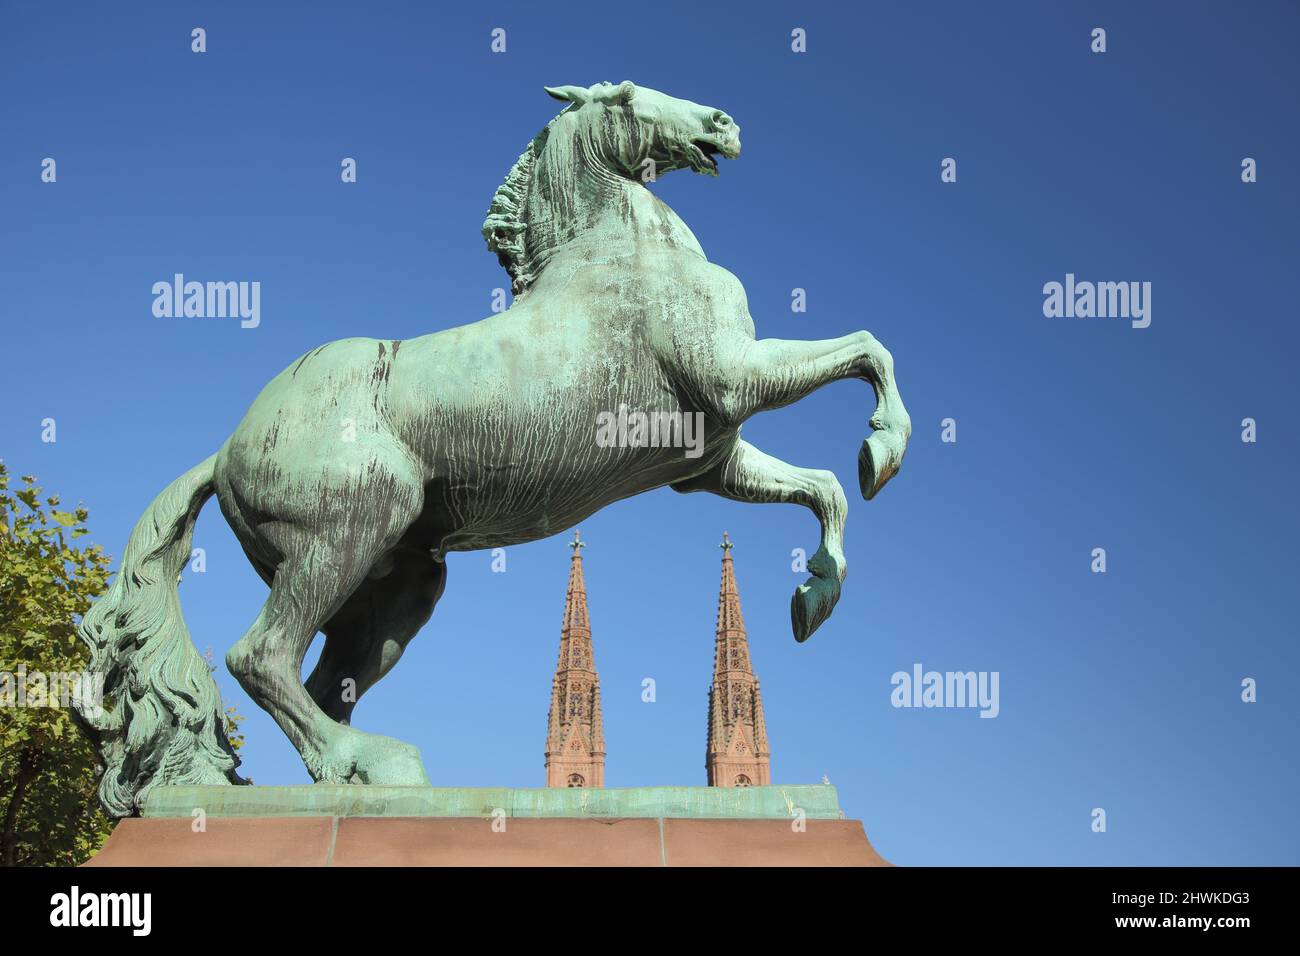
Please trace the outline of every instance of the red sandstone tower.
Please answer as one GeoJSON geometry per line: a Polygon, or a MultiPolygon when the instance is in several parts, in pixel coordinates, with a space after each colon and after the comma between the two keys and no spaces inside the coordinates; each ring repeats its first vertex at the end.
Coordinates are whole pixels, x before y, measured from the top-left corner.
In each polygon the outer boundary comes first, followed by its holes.
{"type": "Polygon", "coordinates": [[[551,787],[604,787],[605,748],[598,676],[595,668],[581,554],[584,544],[575,530],[563,621],[559,653],[549,712],[546,754],[546,786],[551,787]]]}
{"type": "Polygon", "coordinates": [[[706,756],[707,777],[709,786],[733,787],[770,784],[770,754],[758,680],[753,671],[730,551],[733,545],[724,531],[722,572],[716,629],[714,675],[709,694],[709,711],[706,756]]]}

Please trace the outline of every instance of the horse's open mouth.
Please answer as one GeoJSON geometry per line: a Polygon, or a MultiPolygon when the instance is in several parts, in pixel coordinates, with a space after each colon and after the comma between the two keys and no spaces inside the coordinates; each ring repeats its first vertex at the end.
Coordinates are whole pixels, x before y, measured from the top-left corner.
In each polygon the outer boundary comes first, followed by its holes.
{"type": "Polygon", "coordinates": [[[733,158],[739,153],[738,147],[730,147],[716,143],[709,139],[700,138],[690,142],[691,160],[695,171],[714,176],[718,175],[719,166],[718,157],[733,158]]]}
{"type": "Polygon", "coordinates": [[[718,146],[710,142],[701,140],[697,140],[691,144],[700,155],[699,158],[706,168],[712,171],[716,174],[718,170],[717,156],[719,155],[720,151],[718,146]]]}
{"type": "Polygon", "coordinates": [[[720,144],[711,139],[699,138],[690,141],[691,162],[695,171],[717,176],[719,168],[718,157],[733,159],[737,157],[740,151],[738,142],[728,142],[720,144]]]}

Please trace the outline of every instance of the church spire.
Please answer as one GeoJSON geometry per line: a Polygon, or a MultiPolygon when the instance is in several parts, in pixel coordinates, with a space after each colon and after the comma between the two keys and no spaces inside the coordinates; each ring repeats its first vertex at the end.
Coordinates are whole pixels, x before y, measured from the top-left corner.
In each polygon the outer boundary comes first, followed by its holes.
{"type": "Polygon", "coordinates": [[[598,677],[595,669],[581,552],[586,545],[575,530],[562,628],[559,654],[552,689],[545,756],[548,787],[603,787],[605,749],[598,677]]]}
{"type": "Polygon", "coordinates": [[[724,531],[722,570],[716,627],[714,675],[709,694],[709,714],[706,751],[708,785],[726,787],[770,784],[770,753],[759,685],[751,665],[748,642],[742,614],[731,552],[734,546],[724,531]]]}

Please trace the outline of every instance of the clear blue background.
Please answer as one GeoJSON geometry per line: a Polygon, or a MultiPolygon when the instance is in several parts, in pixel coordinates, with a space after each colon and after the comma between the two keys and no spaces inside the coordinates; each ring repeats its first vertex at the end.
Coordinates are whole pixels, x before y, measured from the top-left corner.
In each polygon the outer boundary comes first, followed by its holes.
{"type": "MultiPolygon", "coordinates": [[[[484,317],[504,276],[478,234],[491,195],[522,147],[558,109],[540,86],[626,79],[729,111],[743,127],[744,156],[714,180],[679,172],[655,185],[716,260],[744,282],[760,336],[821,338],[867,327],[891,348],[916,430],[902,475],[871,504],[856,498],[856,455],[873,403],[865,385],[844,382],[745,426],[746,438],[795,464],[833,468],[851,493],[848,582],[835,616],[803,647],[789,635],[790,551],[817,546],[816,522],[805,510],[659,491],[613,506],[583,524],[591,612],[605,705],[609,785],[701,784],[721,531],[729,529],[780,782],[832,781],[885,857],[901,864],[1296,864],[1296,478],[1297,104],[1300,16],[1294,3],[868,4],[671,3],[591,6],[166,2],[131,4],[8,4],[0,15],[1,453],[12,469],[91,509],[94,537],[115,555],[154,494],[225,440],[262,384],[312,346],[344,336],[407,338],[484,317]],[[917,662],[929,669],[1000,671],[1001,715],[891,708],[889,675],[917,662]],[[1082,279],[1152,281],[1152,324],[1044,318],[1041,287],[1070,270],[1082,279]],[[150,285],[173,276],[262,282],[262,324],[152,317],[150,285]],[[1109,52],[1089,53],[1092,27],[1108,28],[1109,52]],[[341,157],[358,159],[359,183],[340,183],[341,157]],[[208,29],[208,53],[190,53],[191,27],[208,29]],[[58,159],[58,184],[38,180],[43,157],[58,159]],[[1258,184],[1239,181],[1244,156],[1259,161],[1258,184]],[[808,53],[790,52],[792,27],[808,29],[808,53]],[[1259,703],[1239,701],[1245,676],[1259,680],[1259,703]],[[1107,549],[1109,573],[1090,573],[1092,548],[1107,549]],[[939,162],[957,158],[958,183],[940,183],[939,162]],[[1244,416],[1259,421],[1258,444],[1239,440],[1244,416]],[[507,29],[508,52],[491,54],[489,31],[507,29]],[[807,289],[808,313],[791,313],[791,288],[807,289]],[[958,420],[958,443],[940,443],[943,418],[958,420]],[[1091,833],[1091,808],[1107,809],[1108,832],[1091,833]],[[57,444],[39,440],[44,417],[58,420],[57,444]],[[644,677],[657,681],[657,702],[640,701],[644,677]]],[[[453,554],[446,596],[397,669],[359,705],[356,724],[418,743],[434,784],[538,786],[569,552],[566,535],[509,550],[507,574],[491,573],[488,553],[453,554]]],[[[254,618],[265,592],[212,502],[197,525],[208,571],[186,575],[181,597],[196,643],[221,658],[254,618]]],[[[245,770],[263,785],[307,781],[295,751],[221,668],[222,692],[248,716],[245,770]]]]}

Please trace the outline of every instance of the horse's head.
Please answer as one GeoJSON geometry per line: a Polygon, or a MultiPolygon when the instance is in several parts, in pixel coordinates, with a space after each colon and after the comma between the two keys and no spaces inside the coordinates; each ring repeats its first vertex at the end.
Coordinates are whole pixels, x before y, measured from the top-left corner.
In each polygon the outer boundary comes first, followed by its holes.
{"type": "MultiPolygon", "coordinates": [[[[482,229],[487,245],[510,274],[515,296],[525,295],[557,247],[591,230],[599,219],[608,215],[629,219],[627,199],[644,199],[644,191],[635,187],[668,170],[687,168],[710,175],[718,175],[717,155],[734,160],[740,153],[739,127],[725,112],[677,98],[626,81],[620,84],[602,83],[587,88],[574,86],[546,87],[548,94],[570,105],[530,142],[495,193],[482,229]]],[[[661,201],[641,226],[662,220],[669,225],[657,234],[682,241],[700,251],[692,234],[661,201]]]]}
{"type": "Polygon", "coordinates": [[[739,127],[726,112],[680,99],[625,81],[619,84],[601,83],[588,88],[569,86],[544,88],[552,97],[572,104],[569,111],[579,133],[591,149],[587,156],[596,158],[621,175],[640,178],[651,160],[655,173],[684,168],[711,175],[718,175],[717,154],[733,160],[740,155],[739,127]]]}

